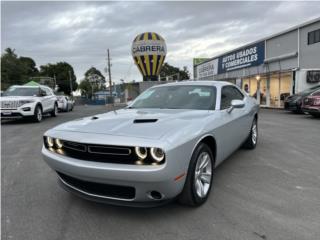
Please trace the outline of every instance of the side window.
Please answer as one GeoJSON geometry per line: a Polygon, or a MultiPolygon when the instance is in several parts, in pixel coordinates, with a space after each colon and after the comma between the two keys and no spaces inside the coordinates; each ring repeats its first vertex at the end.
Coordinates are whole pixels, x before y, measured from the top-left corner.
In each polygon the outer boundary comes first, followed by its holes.
{"type": "Polygon", "coordinates": [[[51,96],[52,94],[49,88],[44,88],[45,92],[46,92],[47,96],[51,96]]]}
{"type": "Polygon", "coordinates": [[[220,110],[226,109],[230,107],[231,105],[231,101],[236,99],[237,100],[243,100],[244,96],[238,89],[232,86],[226,86],[222,88],[221,95],[221,101],[220,110]]]}
{"type": "Polygon", "coordinates": [[[41,96],[47,95],[47,93],[45,89],[46,88],[40,88],[39,92],[40,90],[40,93],[41,96]]]}

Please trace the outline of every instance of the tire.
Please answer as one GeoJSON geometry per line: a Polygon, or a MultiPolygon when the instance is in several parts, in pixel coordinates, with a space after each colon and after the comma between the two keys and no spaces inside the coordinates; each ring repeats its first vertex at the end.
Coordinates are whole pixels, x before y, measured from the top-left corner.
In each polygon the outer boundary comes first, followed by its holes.
{"type": "Polygon", "coordinates": [[[256,147],[258,139],[258,127],[257,120],[256,117],[253,121],[250,131],[250,133],[248,137],[243,145],[243,148],[248,149],[254,149],[256,147]]]}
{"type": "Polygon", "coordinates": [[[311,115],[315,118],[320,118],[320,113],[308,113],[311,115]]]}
{"type": "Polygon", "coordinates": [[[40,105],[39,105],[37,106],[36,107],[34,112],[33,121],[36,122],[41,122],[43,117],[42,109],[40,105]]]}
{"type": "Polygon", "coordinates": [[[57,104],[54,104],[54,108],[51,112],[50,114],[52,117],[56,117],[58,114],[58,108],[57,104]]]}
{"type": "Polygon", "coordinates": [[[195,150],[192,156],[189,166],[186,181],[183,189],[181,193],[178,198],[178,201],[182,204],[195,207],[202,205],[208,198],[212,186],[212,182],[214,166],[214,159],[213,154],[210,148],[205,143],[200,143],[195,150]],[[207,162],[207,164],[204,163],[207,162]]]}

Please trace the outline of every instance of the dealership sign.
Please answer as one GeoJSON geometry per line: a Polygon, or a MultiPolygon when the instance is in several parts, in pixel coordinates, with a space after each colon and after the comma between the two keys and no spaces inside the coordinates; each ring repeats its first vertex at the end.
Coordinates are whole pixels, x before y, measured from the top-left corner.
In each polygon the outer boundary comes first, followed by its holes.
{"type": "Polygon", "coordinates": [[[265,45],[264,41],[242,48],[219,57],[218,72],[219,74],[235,70],[242,68],[256,66],[261,65],[264,61],[265,55],[264,53],[265,49],[265,45]]]}
{"type": "Polygon", "coordinates": [[[218,59],[213,59],[213,60],[206,62],[202,64],[197,67],[197,78],[204,78],[210,76],[217,75],[218,71],[218,59]]]}
{"type": "Polygon", "coordinates": [[[310,83],[320,83],[320,71],[308,71],[307,74],[307,82],[310,83]]]}

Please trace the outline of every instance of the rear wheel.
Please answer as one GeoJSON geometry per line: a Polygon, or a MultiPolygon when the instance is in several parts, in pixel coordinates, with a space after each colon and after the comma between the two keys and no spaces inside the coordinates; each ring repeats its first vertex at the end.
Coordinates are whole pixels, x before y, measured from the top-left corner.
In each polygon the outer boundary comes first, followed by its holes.
{"type": "Polygon", "coordinates": [[[254,149],[256,147],[258,138],[258,127],[257,120],[256,117],[253,121],[251,128],[250,133],[247,139],[243,145],[244,148],[249,149],[254,149]]]}
{"type": "Polygon", "coordinates": [[[33,121],[36,122],[41,122],[43,117],[42,110],[42,109],[39,105],[37,106],[36,107],[34,112],[33,121]]]}
{"type": "Polygon", "coordinates": [[[214,165],[214,160],[212,152],[210,148],[206,144],[202,143],[197,146],[197,147],[192,156],[190,163],[186,180],[183,190],[178,199],[180,203],[191,206],[199,206],[204,203],[207,199],[211,190],[214,165]]]}

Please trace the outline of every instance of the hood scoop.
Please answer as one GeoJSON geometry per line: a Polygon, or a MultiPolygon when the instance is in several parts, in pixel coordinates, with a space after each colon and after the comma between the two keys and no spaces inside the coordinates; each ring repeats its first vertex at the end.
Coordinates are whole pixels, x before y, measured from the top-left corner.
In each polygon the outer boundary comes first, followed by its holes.
{"type": "Polygon", "coordinates": [[[135,123],[153,123],[157,121],[159,119],[136,119],[132,122],[135,123]]]}

